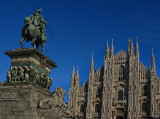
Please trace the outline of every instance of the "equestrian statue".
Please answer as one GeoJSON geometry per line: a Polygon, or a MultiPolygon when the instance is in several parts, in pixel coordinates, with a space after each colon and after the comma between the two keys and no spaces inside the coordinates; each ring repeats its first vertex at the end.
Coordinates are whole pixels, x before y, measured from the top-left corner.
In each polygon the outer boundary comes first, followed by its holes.
{"type": "Polygon", "coordinates": [[[42,14],[41,16],[42,9],[38,9],[35,13],[31,14],[29,17],[25,17],[25,20],[24,21],[26,25],[22,27],[22,33],[21,35],[22,37],[20,41],[22,48],[24,48],[23,43],[23,42],[25,39],[27,43],[28,42],[31,41],[31,45],[38,50],[40,45],[41,45],[41,52],[43,53],[46,40],[47,40],[45,30],[45,28],[47,24],[45,18],[44,20],[42,14]]]}

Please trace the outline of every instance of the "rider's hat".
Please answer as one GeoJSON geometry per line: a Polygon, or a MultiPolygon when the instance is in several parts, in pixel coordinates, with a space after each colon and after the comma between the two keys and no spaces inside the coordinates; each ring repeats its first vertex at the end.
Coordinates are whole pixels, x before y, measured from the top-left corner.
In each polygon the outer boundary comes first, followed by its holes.
{"type": "Polygon", "coordinates": [[[42,12],[42,9],[38,9],[37,12],[42,12]]]}

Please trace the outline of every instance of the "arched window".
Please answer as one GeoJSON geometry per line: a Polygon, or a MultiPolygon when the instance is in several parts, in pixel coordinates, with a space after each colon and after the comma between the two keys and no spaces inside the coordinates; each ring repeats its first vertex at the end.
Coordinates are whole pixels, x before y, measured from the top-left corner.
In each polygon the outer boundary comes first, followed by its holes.
{"type": "Polygon", "coordinates": [[[124,80],[124,76],[125,70],[124,66],[120,66],[119,73],[119,81],[124,80]]]}
{"type": "Polygon", "coordinates": [[[80,112],[84,112],[84,105],[83,103],[80,107],[80,112]]]}
{"type": "Polygon", "coordinates": [[[123,100],[123,91],[121,89],[118,93],[118,100],[123,100]]]}
{"type": "Polygon", "coordinates": [[[142,111],[145,112],[147,111],[147,103],[143,102],[142,105],[142,111]]]}
{"type": "Polygon", "coordinates": [[[142,87],[142,94],[143,96],[147,96],[147,86],[143,86],[145,87],[142,87]]]}
{"type": "Polygon", "coordinates": [[[98,108],[100,108],[98,103],[97,105],[96,103],[95,108],[95,112],[100,112],[100,109],[98,108]]]}
{"type": "Polygon", "coordinates": [[[123,117],[121,116],[117,116],[116,119],[123,119],[123,117]]]}

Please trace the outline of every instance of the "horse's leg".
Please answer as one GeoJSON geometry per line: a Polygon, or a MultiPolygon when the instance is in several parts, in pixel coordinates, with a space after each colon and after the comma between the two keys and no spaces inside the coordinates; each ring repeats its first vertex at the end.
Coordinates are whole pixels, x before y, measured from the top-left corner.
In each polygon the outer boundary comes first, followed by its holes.
{"type": "Polygon", "coordinates": [[[22,49],[24,49],[23,42],[25,39],[25,37],[22,37],[20,41],[22,49]]]}
{"type": "Polygon", "coordinates": [[[33,38],[31,43],[34,49],[35,48],[36,50],[36,47],[34,45],[37,39],[35,38],[33,38]]]}
{"type": "Polygon", "coordinates": [[[45,43],[46,42],[42,42],[42,45],[41,50],[42,54],[43,54],[45,43]]]}

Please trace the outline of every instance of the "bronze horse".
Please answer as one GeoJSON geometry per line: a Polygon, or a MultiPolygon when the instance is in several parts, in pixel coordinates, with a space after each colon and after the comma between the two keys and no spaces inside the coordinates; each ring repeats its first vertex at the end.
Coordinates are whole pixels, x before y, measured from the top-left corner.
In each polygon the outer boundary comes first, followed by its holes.
{"type": "Polygon", "coordinates": [[[41,51],[43,53],[46,40],[47,40],[46,35],[44,31],[44,29],[39,29],[45,27],[44,25],[46,25],[42,23],[40,28],[37,28],[39,27],[32,24],[30,24],[29,25],[28,20],[29,19],[25,18],[25,22],[26,24],[22,29],[22,33],[21,35],[22,37],[20,41],[22,48],[24,48],[23,43],[23,42],[26,38],[26,42],[27,42],[31,41],[31,45],[38,50],[40,45],[42,46],[41,51]],[[36,48],[35,46],[36,44],[36,48]]]}

